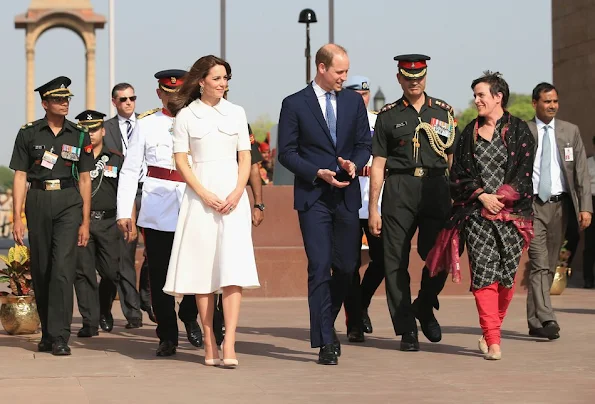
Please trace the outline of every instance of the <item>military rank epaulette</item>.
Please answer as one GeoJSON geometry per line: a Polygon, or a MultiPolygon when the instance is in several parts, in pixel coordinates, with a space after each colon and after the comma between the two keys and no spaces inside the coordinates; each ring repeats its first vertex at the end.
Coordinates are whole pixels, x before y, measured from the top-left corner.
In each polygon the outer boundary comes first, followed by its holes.
{"type": "Polygon", "coordinates": [[[109,152],[120,157],[124,157],[122,156],[124,155],[117,150],[113,149],[108,149],[109,152]]]}
{"type": "Polygon", "coordinates": [[[450,114],[454,116],[454,111],[453,107],[446,103],[446,102],[436,99],[435,100],[435,104],[449,112],[450,114]]]}
{"type": "Polygon", "coordinates": [[[153,114],[157,112],[163,108],[153,108],[155,109],[151,109],[142,113],[137,116],[137,119],[141,119],[145,117],[153,114]]]}
{"type": "Polygon", "coordinates": [[[391,109],[397,105],[397,102],[392,102],[394,103],[387,104],[381,108],[382,109],[378,112],[381,113],[385,112],[391,109]]]}
{"type": "Polygon", "coordinates": [[[42,121],[44,120],[42,119],[40,119],[35,121],[29,122],[21,126],[21,129],[26,129],[32,127],[36,125],[42,121]]]}

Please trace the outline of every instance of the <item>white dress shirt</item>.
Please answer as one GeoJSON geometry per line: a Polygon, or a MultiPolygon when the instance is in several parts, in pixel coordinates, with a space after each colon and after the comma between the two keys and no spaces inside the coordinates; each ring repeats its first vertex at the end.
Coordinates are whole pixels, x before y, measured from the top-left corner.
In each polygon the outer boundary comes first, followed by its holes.
{"type": "MultiPolygon", "coordinates": [[[[555,119],[551,119],[553,120],[547,125],[551,148],[551,176],[552,182],[551,195],[555,196],[567,191],[566,183],[562,169],[562,163],[555,136],[555,119]]],[[[538,144],[533,167],[533,186],[534,194],[538,194],[540,175],[541,162],[543,139],[546,124],[541,121],[536,117],[535,119],[538,132],[538,144]]]]}
{"type": "MultiPolygon", "coordinates": [[[[360,188],[361,194],[362,206],[359,210],[359,219],[369,219],[369,207],[370,185],[370,178],[363,176],[359,176],[360,188]]],[[[373,136],[375,123],[376,123],[377,115],[368,111],[367,111],[370,128],[370,135],[373,136]]],[[[383,188],[382,186],[380,193],[378,201],[378,212],[381,213],[381,207],[383,188]]],[[[366,166],[371,166],[373,158],[371,155],[370,158],[366,166]]]]}
{"type": "Polygon", "coordinates": [[[591,187],[591,191],[593,196],[595,196],[595,158],[594,156],[587,158],[589,177],[590,175],[591,187]]]}
{"type": "Polygon", "coordinates": [[[119,115],[118,116],[118,121],[121,135],[122,147],[123,154],[125,157],[127,153],[128,145],[129,141],[127,137],[128,126],[127,121],[130,119],[133,131],[136,124],[136,114],[133,113],[129,118],[125,118],[119,115]]]}
{"type": "MultiPolygon", "coordinates": [[[[327,119],[326,114],[326,93],[328,92],[323,89],[313,80],[312,86],[316,95],[323,114],[325,120],[327,119]]],[[[331,103],[333,110],[335,114],[335,118],[337,118],[337,106],[336,95],[335,91],[330,91],[331,95],[331,103]]]]}

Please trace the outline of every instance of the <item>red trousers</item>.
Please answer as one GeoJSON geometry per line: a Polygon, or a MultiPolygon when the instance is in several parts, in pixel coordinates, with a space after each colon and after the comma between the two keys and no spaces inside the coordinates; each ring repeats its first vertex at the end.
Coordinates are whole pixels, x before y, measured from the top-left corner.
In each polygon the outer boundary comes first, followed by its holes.
{"type": "Polygon", "coordinates": [[[500,344],[501,338],[501,326],[514,293],[515,286],[509,289],[502,286],[496,283],[490,285],[479,289],[471,289],[474,295],[479,316],[479,321],[488,347],[493,344],[500,344]]]}

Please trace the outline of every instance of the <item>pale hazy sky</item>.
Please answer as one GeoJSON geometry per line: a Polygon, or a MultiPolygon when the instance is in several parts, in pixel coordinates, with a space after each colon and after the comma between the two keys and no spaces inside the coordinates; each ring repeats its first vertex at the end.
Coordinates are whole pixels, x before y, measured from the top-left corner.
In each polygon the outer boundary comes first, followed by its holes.
{"type": "MultiPolygon", "coordinates": [[[[371,79],[372,96],[381,87],[388,102],[399,99],[401,90],[395,78],[396,68],[393,56],[404,53],[423,53],[430,56],[427,91],[432,96],[443,99],[458,109],[465,108],[471,97],[470,82],[487,69],[500,71],[514,92],[528,93],[539,81],[552,81],[551,22],[551,0],[500,0],[494,3],[471,0],[335,0],[335,42],[347,48],[351,62],[350,74],[366,75],[371,79]]],[[[311,8],[317,13],[318,23],[311,25],[312,57],[318,48],[329,40],[328,0],[227,0],[227,58],[233,70],[229,100],[245,107],[250,121],[266,113],[273,121],[277,121],[282,98],[305,87],[305,26],[296,22],[302,8],[311,8]]],[[[127,81],[136,87],[138,113],[161,105],[155,94],[156,81],[152,76],[156,71],[173,68],[188,69],[201,55],[219,54],[219,0],[116,0],[116,82],[127,81]]],[[[0,105],[4,129],[1,135],[0,164],[9,164],[15,136],[25,119],[25,67],[24,30],[14,29],[14,16],[26,11],[30,0],[2,1],[0,28],[4,58],[0,83],[4,96],[0,97],[0,105]]],[[[71,91],[75,94],[71,104],[69,120],[85,109],[85,57],[82,39],[67,29],[54,29],[44,33],[37,42],[35,84],[40,85],[59,75],[66,75],[72,79],[71,91]]],[[[108,25],[97,33],[97,90],[96,110],[109,113],[108,25]]],[[[92,0],[95,11],[108,17],[108,0],[92,0]]],[[[37,118],[42,117],[42,110],[36,93],[37,118]]]]}

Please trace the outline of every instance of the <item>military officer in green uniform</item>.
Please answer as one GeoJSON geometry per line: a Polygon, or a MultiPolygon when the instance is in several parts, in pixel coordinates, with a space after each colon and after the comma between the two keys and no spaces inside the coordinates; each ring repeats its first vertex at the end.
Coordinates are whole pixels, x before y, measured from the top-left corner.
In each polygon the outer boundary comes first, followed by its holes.
{"type": "MultiPolygon", "coordinates": [[[[108,149],[104,144],[103,139],[105,134],[104,121],[105,114],[92,110],[87,110],[76,116],[80,124],[88,129],[93,150],[94,168],[90,171],[90,175],[92,184],[91,188],[90,237],[87,247],[79,247],[75,283],[75,288],[79,310],[82,317],[83,327],[78,331],[77,337],[90,337],[98,335],[100,315],[106,315],[111,313],[111,303],[115,298],[116,286],[119,281],[119,259],[120,233],[117,227],[116,220],[118,176],[121,169],[124,157],[119,151],[108,149]],[[110,290],[112,295],[107,299],[100,300],[96,273],[96,269],[102,279],[108,281],[113,286],[110,290]]],[[[129,242],[136,238],[135,228],[132,235],[126,234],[129,242]]]]}
{"type": "Polygon", "coordinates": [[[39,93],[46,114],[44,118],[24,125],[18,133],[15,142],[10,167],[15,170],[13,214],[15,218],[13,237],[18,244],[24,244],[25,224],[20,220],[24,199],[31,256],[31,270],[34,289],[42,330],[42,338],[38,345],[39,352],[51,352],[55,355],[70,355],[69,340],[73,309],[73,285],[75,276],[77,247],[86,246],[89,238],[91,194],[91,183],[90,172],[93,168],[90,139],[86,129],[66,119],[72,94],[68,88],[71,82],[69,78],[60,76],[36,89],[39,93]],[[27,192],[27,181],[31,185],[27,192]]]}
{"type": "Polygon", "coordinates": [[[369,225],[372,235],[378,236],[382,233],[388,305],[396,335],[402,335],[400,349],[404,351],[419,351],[416,317],[420,322],[423,333],[432,342],[441,341],[441,330],[432,310],[439,308],[438,295],[443,288],[446,278],[446,271],[435,277],[430,277],[428,269],[424,267],[422,274],[421,288],[415,301],[411,304],[410,276],[408,271],[411,240],[417,229],[418,233],[417,252],[424,261],[438,234],[448,218],[451,206],[448,178],[448,169],[452,160],[452,152],[457,133],[452,108],[443,101],[429,96],[425,92],[428,56],[413,54],[394,57],[398,64],[397,78],[403,90],[403,97],[396,101],[383,107],[377,118],[373,140],[373,161],[371,171],[371,185],[369,207],[369,225]],[[385,182],[380,216],[376,207],[386,173],[388,175],[385,182]]]}

